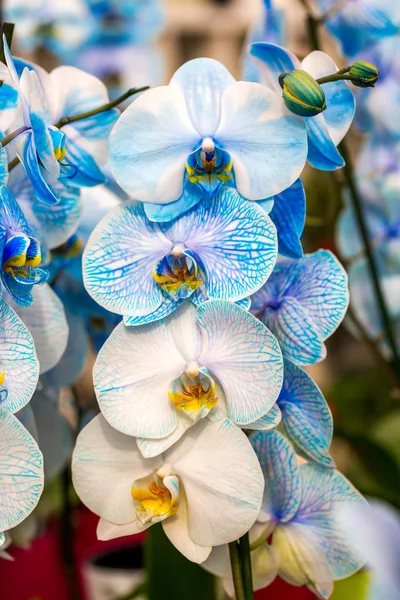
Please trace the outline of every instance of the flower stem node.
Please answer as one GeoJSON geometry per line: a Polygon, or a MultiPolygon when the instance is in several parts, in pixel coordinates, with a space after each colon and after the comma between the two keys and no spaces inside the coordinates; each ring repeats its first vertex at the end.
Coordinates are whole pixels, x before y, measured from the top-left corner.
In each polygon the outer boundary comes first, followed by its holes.
{"type": "Polygon", "coordinates": [[[326,99],[325,94],[322,88],[313,77],[301,69],[296,69],[289,73],[281,75],[280,79],[280,83],[283,89],[283,98],[286,106],[292,113],[304,117],[313,117],[323,112],[326,108],[326,99]]]}
{"type": "Polygon", "coordinates": [[[377,81],[379,77],[379,71],[376,66],[370,63],[363,61],[356,61],[351,67],[349,73],[350,76],[359,78],[359,81],[353,80],[352,81],[355,86],[363,88],[370,87],[374,87],[374,85],[377,81]]]}

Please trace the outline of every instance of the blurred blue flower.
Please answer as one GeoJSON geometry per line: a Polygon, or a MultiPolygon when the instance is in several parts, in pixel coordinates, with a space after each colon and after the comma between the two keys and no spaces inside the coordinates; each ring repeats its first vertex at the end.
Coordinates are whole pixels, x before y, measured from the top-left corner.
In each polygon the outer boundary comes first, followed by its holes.
{"type": "Polygon", "coordinates": [[[124,315],[126,324],[138,325],[163,318],[179,307],[184,300],[189,297],[197,304],[209,299],[242,300],[263,285],[272,271],[277,256],[276,232],[271,220],[255,203],[245,202],[236,191],[230,188],[224,188],[174,221],[156,224],[147,220],[142,203],[131,202],[115,209],[104,218],[90,237],[83,259],[84,280],[86,289],[99,304],[111,311],[124,315]]]}
{"type": "Polygon", "coordinates": [[[400,7],[398,3],[392,0],[354,0],[341,2],[337,0],[316,0],[321,15],[328,15],[323,24],[339,42],[343,53],[348,56],[352,56],[366,49],[372,44],[386,37],[397,34],[400,29],[400,7]]]}
{"type": "MultiPolygon", "coordinates": [[[[344,162],[336,147],[346,134],[352,122],[355,111],[355,103],[353,94],[345,80],[323,84],[326,100],[326,109],[318,115],[303,118],[307,128],[308,144],[308,153],[307,160],[315,168],[325,170],[334,170],[343,166],[344,162]]],[[[296,69],[300,69],[306,72],[316,79],[335,73],[338,69],[333,60],[326,54],[317,50],[310,54],[301,62],[289,51],[277,45],[259,42],[252,44],[249,49],[250,56],[253,58],[258,69],[258,81],[281,95],[282,91],[279,82],[279,74],[288,73],[296,69]]]]}
{"type": "Polygon", "coordinates": [[[296,364],[303,365],[315,363],[326,357],[325,341],[336,329],[344,317],[348,304],[347,274],[339,262],[331,252],[326,250],[320,250],[297,260],[285,259],[278,262],[271,276],[261,289],[251,297],[251,311],[272,331],[279,341],[284,357],[296,364]]]}
{"type": "Polygon", "coordinates": [[[225,182],[234,183],[243,197],[252,200],[261,200],[279,193],[295,182],[303,168],[307,149],[305,129],[301,119],[284,112],[279,96],[264,86],[247,82],[236,82],[223,65],[211,59],[190,60],[176,72],[169,85],[148,90],[130,105],[117,122],[110,136],[110,165],[113,175],[124,190],[140,201],[168,206],[162,220],[172,219],[199,202],[204,196],[211,195],[225,182]],[[201,193],[184,192],[185,171],[187,181],[201,193]]]}

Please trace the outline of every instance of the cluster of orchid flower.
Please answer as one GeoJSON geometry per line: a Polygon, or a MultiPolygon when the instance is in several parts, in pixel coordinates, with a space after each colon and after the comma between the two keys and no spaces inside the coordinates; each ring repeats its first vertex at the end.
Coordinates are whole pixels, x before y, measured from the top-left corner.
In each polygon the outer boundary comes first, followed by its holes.
{"type": "Polygon", "coordinates": [[[73,67],[58,67],[49,74],[38,66],[12,57],[4,38],[5,63],[1,65],[0,107],[1,151],[0,226],[2,234],[1,367],[2,491],[0,530],[9,531],[34,509],[43,487],[43,460],[26,412],[41,375],[41,387],[55,391],[74,382],[85,361],[85,323],[98,346],[105,340],[96,336],[93,314],[105,320],[111,333],[99,351],[94,367],[94,385],[100,411],[79,433],[72,460],[73,482],[81,501],[100,517],[97,536],[102,540],[138,533],[160,521],[168,538],[187,558],[222,578],[228,595],[238,594],[244,576],[231,568],[232,556],[250,543],[254,588],[266,587],[278,574],[294,585],[308,585],[321,599],[331,596],[334,580],[349,576],[363,566],[363,558],[350,542],[337,514],[339,505],[364,505],[363,498],[337,469],[330,455],[332,416],[322,393],[302,367],[321,361],[326,355],[325,341],[341,323],[348,305],[347,273],[330,251],[322,250],[304,256],[300,240],[305,222],[305,195],[300,176],[307,161],[317,169],[332,170],[344,165],[337,148],[350,126],[356,107],[347,79],[365,88],[377,81],[377,68],[360,60],[342,70],[322,51],[313,52],[301,62],[286,49],[268,42],[255,42],[249,48],[253,81],[236,81],[223,65],[212,59],[196,59],[181,66],[168,85],[149,89],[135,99],[121,115],[109,101],[105,86],[93,76],[73,67]],[[104,185],[107,141],[109,173],[130,199],[120,202],[104,185]],[[79,240],[87,241],[80,271],[79,240]],[[84,296],[81,278],[96,307],[84,296]]]}

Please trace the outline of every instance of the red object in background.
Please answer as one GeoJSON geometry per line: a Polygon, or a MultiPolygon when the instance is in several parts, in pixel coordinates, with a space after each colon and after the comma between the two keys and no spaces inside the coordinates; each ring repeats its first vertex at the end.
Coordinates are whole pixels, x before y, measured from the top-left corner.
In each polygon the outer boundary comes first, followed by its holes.
{"type": "Polygon", "coordinates": [[[29,549],[13,548],[8,552],[14,557],[13,561],[0,559],[0,600],[70,600],[67,581],[60,549],[60,543],[58,535],[58,526],[57,522],[52,522],[46,532],[35,540],[29,549]]]}
{"type": "MultiPolygon", "coordinates": [[[[70,600],[68,583],[62,557],[58,522],[52,522],[47,532],[37,538],[28,550],[14,548],[9,551],[14,558],[14,562],[0,559],[0,600],[70,600]]],[[[98,517],[83,507],[75,511],[73,527],[75,532],[73,545],[81,597],[86,600],[82,574],[85,561],[94,556],[118,549],[142,543],[144,534],[111,540],[107,542],[98,542],[96,535],[98,517]]],[[[293,587],[278,578],[267,588],[255,593],[255,600],[315,600],[315,596],[306,588],[293,587]]]]}

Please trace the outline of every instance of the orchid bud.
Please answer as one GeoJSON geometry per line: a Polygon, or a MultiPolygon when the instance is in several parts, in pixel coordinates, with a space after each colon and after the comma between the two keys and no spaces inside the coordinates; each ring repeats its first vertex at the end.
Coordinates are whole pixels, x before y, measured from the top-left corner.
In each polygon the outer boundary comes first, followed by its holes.
{"type": "Polygon", "coordinates": [[[378,79],[379,75],[379,70],[373,64],[363,61],[356,61],[351,67],[349,73],[350,76],[360,78],[360,81],[351,81],[355,86],[364,88],[367,87],[373,87],[378,79]]]}
{"type": "Polygon", "coordinates": [[[283,89],[283,97],[286,107],[295,114],[304,117],[310,117],[318,115],[326,109],[326,101],[325,94],[322,88],[313,77],[301,69],[297,69],[289,73],[280,76],[280,82],[283,89]]]}

